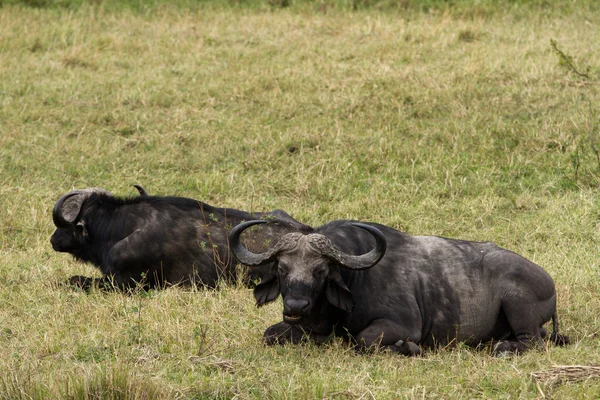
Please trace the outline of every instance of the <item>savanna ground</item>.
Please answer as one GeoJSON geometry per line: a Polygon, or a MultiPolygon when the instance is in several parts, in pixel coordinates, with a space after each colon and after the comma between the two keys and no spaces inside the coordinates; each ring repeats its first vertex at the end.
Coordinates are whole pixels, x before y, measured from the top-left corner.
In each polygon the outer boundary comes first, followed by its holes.
{"type": "Polygon", "coordinates": [[[530,374],[560,365],[600,365],[600,278],[598,270],[600,150],[600,11],[595,2],[460,1],[454,6],[441,1],[397,3],[269,2],[152,4],[135,3],[3,2],[0,16],[0,398],[301,398],[353,399],[424,398],[600,398],[600,386],[593,380],[560,384],[535,383],[530,374]],[[134,196],[133,183],[142,184],[150,193],[189,196],[216,205],[256,211],[281,208],[314,227],[334,219],[349,218],[383,223],[412,234],[428,234],[495,242],[542,265],[556,281],[561,331],[571,337],[571,346],[496,359],[486,351],[459,347],[429,351],[424,357],[409,359],[386,353],[359,355],[337,340],[323,347],[308,345],[266,348],[261,341],[263,330],[280,320],[281,302],[256,310],[251,290],[232,283],[217,291],[178,288],[131,295],[94,291],[88,295],[59,285],[72,274],[93,275],[94,269],[53,251],[48,241],[53,229],[51,210],[56,199],[73,188],[100,186],[120,195],[134,196]]]}

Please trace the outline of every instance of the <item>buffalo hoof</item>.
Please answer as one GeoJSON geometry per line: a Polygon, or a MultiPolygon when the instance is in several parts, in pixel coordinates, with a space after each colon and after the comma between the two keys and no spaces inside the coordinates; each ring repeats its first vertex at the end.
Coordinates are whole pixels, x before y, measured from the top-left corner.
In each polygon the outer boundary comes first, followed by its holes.
{"type": "Polygon", "coordinates": [[[316,333],[301,325],[292,325],[285,322],[281,322],[268,328],[263,335],[264,342],[268,345],[280,345],[288,343],[295,344],[310,341],[318,345],[325,343],[329,339],[328,335],[316,333]]]}
{"type": "Polygon", "coordinates": [[[558,333],[553,332],[550,337],[550,340],[555,344],[559,346],[564,346],[570,344],[570,340],[568,336],[564,335],[556,334],[558,333]]]}
{"type": "Polygon", "coordinates": [[[388,348],[395,352],[401,354],[405,356],[421,356],[422,352],[421,348],[415,343],[400,340],[393,345],[388,348]]]}
{"type": "Polygon", "coordinates": [[[89,291],[91,289],[95,282],[95,278],[93,278],[82,276],[77,275],[69,278],[66,283],[69,286],[80,289],[85,291],[89,291]]]}
{"type": "Polygon", "coordinates": [[[263,338],[264,342],[268,345],[282,345],[288,343],[296,344],[302,341],[306,334],[300,327],[282,322],[268,328],[264,333],[263,338]]]}
{"type": "Polygon", "coordinates": [[[528,350],[529,350],[533,347],[521,341],[515,341],[503,340],[498,342],[493,346],[492,350],[492,354],[497,357],[504,357],[508,356],[521,354],[528,350]]]}
{"type": "Polygon", "coordinates": [[[73,288],[82,290],[86,292],[90,292],[94,288],[103,291],[112,291],[119,290],[119,288],[113,284],[112,280],[106,277],[102,278],[94,278],[76,275],[69,278],[65,283],[68,286],[73,288]]]}

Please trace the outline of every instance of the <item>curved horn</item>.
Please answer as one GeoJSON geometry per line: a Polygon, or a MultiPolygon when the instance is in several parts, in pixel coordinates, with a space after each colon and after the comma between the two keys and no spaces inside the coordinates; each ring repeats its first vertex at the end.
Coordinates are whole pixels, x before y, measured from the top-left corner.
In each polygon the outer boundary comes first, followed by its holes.
{"type": "Polygon", "coordinates": [[[53,213],[53,219],[54,223],[57,227],[64,228],[68,227],[73,224],[78,215],[85,200],[95,193],[101,193],[111,195],[111,193],[101,188],[89,188],[91,189],[75,190],[61,197],[54,206],[53,213]]]}
{"type": "Polygon", "coordinates": [[[74,220],[69,220],[64,217],[62,212],[63,205],[66,201],[72,197],[80,194],[80,191],[73,191],[65,195],[60,198],[55,205],[53,211],[53,221],[55,225],[60,228],[65,228],[69,226],[74,220]]]}
{"type": "Polygon", "coordinates": [[[367,231],[374,236],[376,242],[374,248],[368,253],[361,255],[353,255],[347,254],[341,251],[327,238],[321,235],[314,238],[311,242],[313,244],[321,250],[322,254],[334,259],[345,267],[354,270],[363,270],[373,267],[385,254],[387,247],[387,242],[383,233],[378,229],[370,225],[359,223],[351,223],[351,225],[358,227],[367,231]]]}
{"type": "Polygon", "coordinates": [[[237,225],[230,231],[229,238],[231,251],[241,263],[250,266],[258,266],[271,261],[270,258],[274,255],[272,250],[264,253],[258,254],[249,251],[241,244],[240,239],[241,233],[248,228],[255,225],[267,223],[265,220],[252,220],[237,225]]]}
{"type": "Polygon", "coordinates": [[[133,185],[139,193],[140,196],[148,196],[148,194],[144,188],[140,185],[136,184],[133,185]]]}

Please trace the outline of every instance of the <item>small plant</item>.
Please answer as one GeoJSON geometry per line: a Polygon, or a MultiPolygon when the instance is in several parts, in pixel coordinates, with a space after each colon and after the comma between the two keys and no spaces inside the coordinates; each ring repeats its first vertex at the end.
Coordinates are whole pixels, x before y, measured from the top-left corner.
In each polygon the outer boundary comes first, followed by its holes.
{"type": "Polygon", "coordinates": [[[193,328],[193,337],[197,342],[198,349],[196,355],[200,357],[207,351],[207,340],[208,326],[204,325],[200,325],[193,328]]]}
{"type": "Polygon", "coordinates": [[[589,146],[591,150],[595,155],[598,170],[600,173],[600,153],[599,132],[597,121],[599,117],[598,113],[594,110],[591,101],[589,104],[589,116],[587,125],[587,129],[583,128],[580,132],[575,135],[574,139],[575,145],[574,149],[569,156],[572,167],[574,171],[574,181],[578,181],[579,177],[579,172],[583,162],[587,143],[589,142],[589,146]]]}
{"type": "Polygon", "coordinates": [[[139,285],[129,294],[137,296],[137,304],[132,305],[131,307],[127,307],[132,314],[135,314],[135,320],[128,324],[126,331],[127,333],[129,343],[141,344],[142,340],[142,317],[143,299],[153,295],[154,292],[148,294],[148,292],[144,290],[144,287],[139,285]]]}
{"type": "Polygon", "coordinates": [[[273,8],[284,8],[289,7],[290,3],[289,4],[289,0],[268,0],[269,5],[273,8]]]}
{"type": "Polygon", "coordinates": [[[458,40],[460,41],[469,43],[475,41],[477,38],[477,33],[469,29],[463,29],[465,30],[461,30],[458,34],[458,40]]]}
{"type": "Polygon", "coordinates": [[[581,72],[581,70],[576,67],[573,57],[560,49],[558,47],[557,41],[553,39],[550,39],[550,44],[553,50],[559,58],[559,65],[567,69],[568,71],[586,79],[590,79],[590,68],[588,65],[585,69],[585,72],[581,72]]]}

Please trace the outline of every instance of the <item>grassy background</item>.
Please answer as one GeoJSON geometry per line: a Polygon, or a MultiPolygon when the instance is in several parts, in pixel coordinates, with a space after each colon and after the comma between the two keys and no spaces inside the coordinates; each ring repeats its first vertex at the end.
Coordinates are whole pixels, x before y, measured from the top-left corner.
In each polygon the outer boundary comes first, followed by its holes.
{"type": "Polygon", "coordinates": [[[0,398],[326,398],[331,399],[406,398],[539,398],[599,398],[600,387],[592,381],[537,388],[529,374],[557,364],[599,364],[600,302],[598,264],[600,167],[595,150],[599,147],[600,14],[596,2],[454,1],[346,2],[322,1],[156,2],[1,1],[0,20],[0,398]],[[73,188],[99,186],[121,195],[136,195],[132,183],[140,183],[151,193],[195,197],[211,204],[258,211],[281,207],[305,223],[317,226],[333,219],[348,218],[381,222],[407,232],[494,241],[542,265],[556,281],[562,331],[572,337],[573,345],[501,360],[463,347],[428,352],[424,358],[408,359],[386,354],[357,355],[338,341],[319,349],[311,345],[267,348],[260,343],[263,330],[280,319],[281,303],[255,310],[250,290],[235,285],[216,291],[174,289],[132,296],[94,292],[88,295],[60,287],[59,283],[72,274],[93,275],[93,269],[52,251],[48,240],[53,230],[51,211],[55,200],[73,188]],[[587,78],[575,74],[550,44],[551,39],[587,78]]]}

